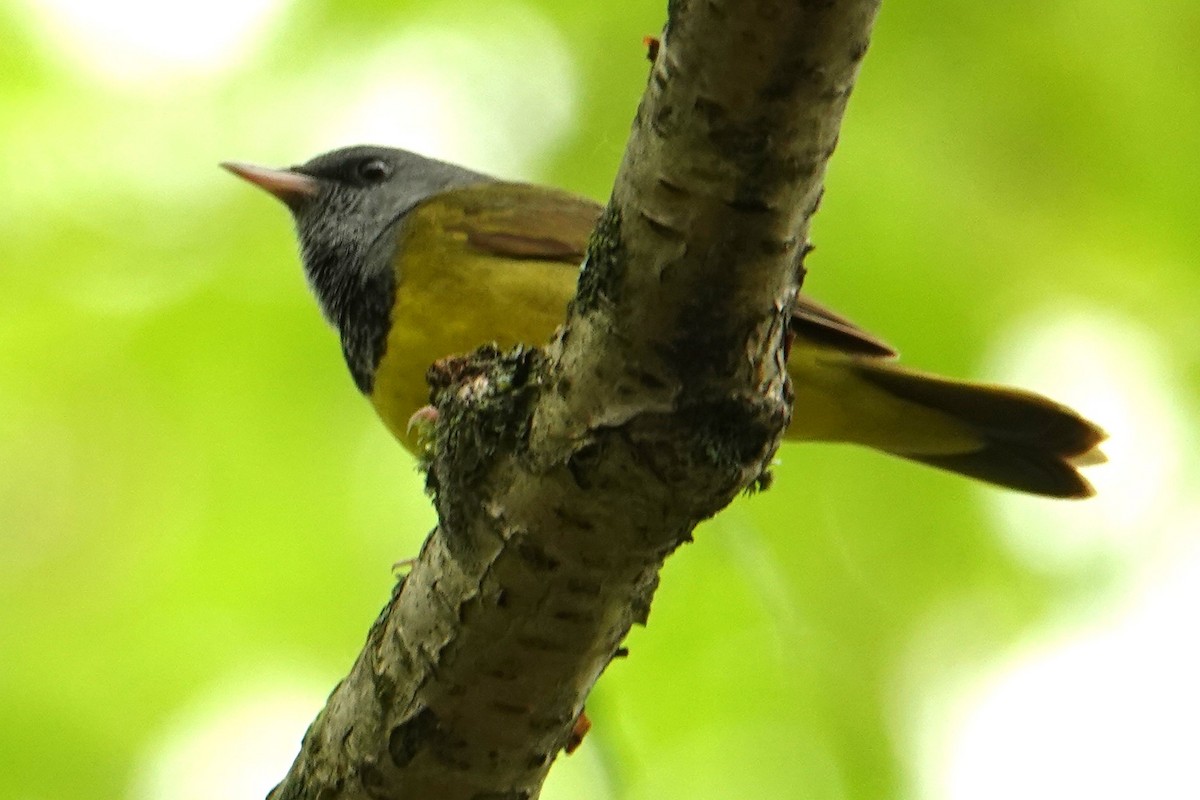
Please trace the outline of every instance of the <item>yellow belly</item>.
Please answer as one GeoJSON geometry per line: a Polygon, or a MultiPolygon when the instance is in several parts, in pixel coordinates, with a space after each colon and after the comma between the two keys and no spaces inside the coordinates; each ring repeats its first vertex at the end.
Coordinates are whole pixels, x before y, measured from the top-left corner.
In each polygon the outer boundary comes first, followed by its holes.
{"type": "Polygon", "coordinates": [[[478,347],[493,342],[505,349],[519,344],[543,345],[565,319],[567,304],[574,294],[576,273],[571,267],[555,262],[526,260],[510,261],[463,250],[450,265],[441,259],[404,260],[386,348],[376,373],[371,399],[379,416],[403,445],[416,453],[416,435],[407,431],[408,421],[414,412],[429,403],[429,390],[425,377],[430,364],[446,356],[471,352],[478,347]]]}

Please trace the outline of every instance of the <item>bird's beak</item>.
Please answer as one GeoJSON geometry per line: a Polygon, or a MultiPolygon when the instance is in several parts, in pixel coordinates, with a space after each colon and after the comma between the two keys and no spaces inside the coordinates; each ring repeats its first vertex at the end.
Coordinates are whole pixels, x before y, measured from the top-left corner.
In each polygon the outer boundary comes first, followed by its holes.
{"type": "Polygon", "coordinates": [[[222,162],[220,166],[237,176],[261,188],[270,193],[293,209],[316,196],[321,188],[318,179],[289,169],[274,169],[238,162],[222,162]]]}

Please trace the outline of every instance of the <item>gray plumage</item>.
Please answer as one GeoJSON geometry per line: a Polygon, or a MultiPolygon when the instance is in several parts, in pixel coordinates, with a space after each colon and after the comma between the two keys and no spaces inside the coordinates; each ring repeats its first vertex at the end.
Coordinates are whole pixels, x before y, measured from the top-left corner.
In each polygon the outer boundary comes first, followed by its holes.
{"type": "Polygon", "coordinates": [[[396,228],[406,214],[423,201],[445,190],[495,180],[481,173],[399,149],[376,146],[356,146],[328,152],[290,170],[317,179],[320,188],[314,197],[298,198],[288,202],[295,219],[306,276],[326,319],[338,330],[345,359],[359,390],[368,395],[372,389],[374,372],[384,350],[396,288],[393,260],[397,240],[396,228]]]}

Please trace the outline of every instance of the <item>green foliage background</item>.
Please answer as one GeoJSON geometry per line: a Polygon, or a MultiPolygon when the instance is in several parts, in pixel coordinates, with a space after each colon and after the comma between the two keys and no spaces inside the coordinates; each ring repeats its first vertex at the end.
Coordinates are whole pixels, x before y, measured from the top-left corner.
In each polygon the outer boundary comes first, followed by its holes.
{"type": "MultiPolygon", "coordinates": [[[[285,213],[214,167],[223,158],[292,163],[311,156],[312,128],[341,113],[337,90],[367,49],[424,22],[484,29],[494,5],[480,2],[297,2],[278,17],[261,47],[233,71],[143,90],[106,82],[67,61],[26,4],[0,5],[0,254],[0,793],[0,799],[156,797],[144,778],[161,746],[226,687],[301,686],[313,711],[349,665],[391,587],[390,563],[416,553],[434,520],[413,462],[389,440],[353,387],[301,279],[285,213]]],[[[1149,390],[1181,421],[1169,446],[1179,474],[1194,475],[1192,413],[1200,386],[1200,337],[1196,337],[1200,110],[1200,7],[1191,0],[981,3],[934,0],[885,4],[846,123],[816,225],[808,291],[896,343],[910,363],[963,376],[981,374],[999,335],[1015,321],[1081,307],[1137,332],[1170,380],[1149,390]]],[[[986,669],[1050,619],[1104,617],[1158,541],[1094,552],[1043,571],[1005,545],[986,489],[851,448],[786,447],[773,490],[738,502],[670,561],[648,628],[631,637],[632,656],[605,674],[588,709],[596,725],[580,754],[557,766],[547,797],[932,797],[929,754],[920,744],[922,697],[986,669]]],[[[578,77],[570,127],[522,176],[605,197],[647,70],[640,38],[661,28],[663,3],[621,0],[602,4],[528,0],[559,31],[578,77]]],[[[1081,343],[1079,362],[1105,365],[1104,341],[1081,343]]],[[[504,109],[532,131],[541,123],[537,108],[504,109]]],[[[1122,524],[1134,542],[1143,534],[1137,517],[1122,524]]],[[[456,71],[453,51],[435,69],[456,71]]]]}

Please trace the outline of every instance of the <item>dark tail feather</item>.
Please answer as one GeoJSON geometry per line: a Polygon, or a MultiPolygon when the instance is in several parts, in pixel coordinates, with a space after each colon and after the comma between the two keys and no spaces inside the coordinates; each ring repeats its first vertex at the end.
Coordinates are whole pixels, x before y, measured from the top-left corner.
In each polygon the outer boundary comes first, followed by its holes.
{"type": "Polygon", "coordinates": [[[1075,467],[1104,461],[1103,454],[1095,448],[1107,437],[1104,431],[1069,408],[1037,394],[1013,388],[954,381],[885,364],[861,362],[857,370],[861,377],[892,395],[948,415],[976,433],[984,441],[980,448],[966,453],[929,455],[909,452],[893,453],[908,459],[1025,492],[1061,498],[1085,498],[1095,494],[1093,487],[1075,467]]]}
{"type": "Polygon", "coordinates": [[[1095,491],[1091,484],[1078,470],[1065,460],[1032,448],[1024,448],[1003,444],[991,444],[974,453],[946,456],[925,456],[906,454],[895,454],[911,460],[1028,493],[1060,498],[1081,499],[1093,496],[1095,491]]]}

